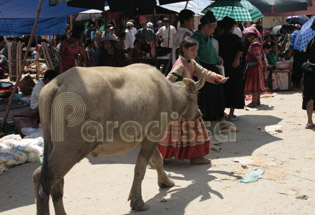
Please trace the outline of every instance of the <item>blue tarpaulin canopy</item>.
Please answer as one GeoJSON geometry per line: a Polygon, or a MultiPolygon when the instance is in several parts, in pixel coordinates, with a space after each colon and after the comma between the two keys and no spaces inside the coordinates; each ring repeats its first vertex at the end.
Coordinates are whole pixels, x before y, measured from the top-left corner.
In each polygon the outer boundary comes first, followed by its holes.
{"type": "MultiPolygon", "coordinates": [[[[30,35],[32,30],[36,15],[38,6],[39,0],[0,0],[0,35],[5,36],[15,36],[30,35]]],[[[49,0],[43,0],[41,11],[37,27],[35,33],[36,36],[45,35],[53,35],[64,34],[64,30],[66,26],[67,22],[67,16],[78,13],[87,9],[83,8],[68,7],[66,3],[61,3],[54,6],[49,6],[49,0]]]]}

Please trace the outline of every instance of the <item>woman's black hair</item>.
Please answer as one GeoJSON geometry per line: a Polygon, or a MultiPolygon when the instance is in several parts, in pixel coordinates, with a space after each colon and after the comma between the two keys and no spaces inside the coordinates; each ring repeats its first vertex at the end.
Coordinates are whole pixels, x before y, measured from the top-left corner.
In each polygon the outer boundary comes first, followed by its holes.
{"type": "Polygon", "coordinates": [[[207,12],[200,20],[200,24],[198,26],[198,30],[200,31],[203,25],[214,23],[218,22],[217,21],[217,20],[214,15],[212,11],[207,11],[207,12]]]}
{"type": "Polygon", "coordinates": [[[188,50],[188,48],[193,46],[198,45],[198,42],[194,39],[190,37],[185,37],[181,43],[180,44],[179,51],[180,55],[184,56],[183,48],[187,48],[188,50]]]}

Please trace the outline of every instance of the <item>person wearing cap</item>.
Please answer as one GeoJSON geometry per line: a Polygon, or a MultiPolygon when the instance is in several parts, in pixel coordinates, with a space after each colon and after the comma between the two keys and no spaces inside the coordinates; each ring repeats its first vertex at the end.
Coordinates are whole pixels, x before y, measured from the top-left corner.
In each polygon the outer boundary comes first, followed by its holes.
{"type": "Polygon", "coordinates": [[[163,25],[163,24],[162,20],[158,20],[156,23],[156,31],[158,31],[163,25]]]}
{"type": "Polygon", "coordinates": [[[141,48],[144,52],[145,50],[146,55],[150,55],[151,56],[155,55],[154,37],[155,35],[152,29],[150,28],[148,28],[147,23],[145,20],[142,20],[141,24],[142,26],[143,27],[139,29],[136,35],[136,40],[137,38],[140,42],[141,40],[141,48]]]}
{"type": "Polygon", "coordinates": [[[131,29],[132,34],[133,32],[134,38],[137,33],[137,30],[135,26],[135,21],[131,19],[127,22],[131,22],[133,25],[131,29]]]}
{"type": "Polygon", "coordinates": [[[188,9],[183,9],[185,10],[180,11],[179,15],[180,27],[177,32],[177,33],[174,34],[172,49],[172,62],[173,66],[176,60],[177,60],[178,54],[178,49],[180,44],[186,36],[187,37],[191,37],[193,33],[194,23],[194,12],[188,9]]]}
{"type": "Polygon", "coordinates": [[[148,22],[147,24],[147,28],[149,28],[153,30],[154,30],[153,27],[153,23],[152,22],[148,22]]]}
{"type": "Polygon", "coordinates": [[[109,24],[107,29],[106,34],[112,35],[115,39],[116,40],[118,41],[118,38],[115,33],[115,27],[113,25],[109,24]]]}
{"type": "Polygon", "coordinates": [[[115,37],[113,35],[107,34],[101,39],[100,44],[100,51],[99,60],[100,66],[104,66],[121,67],[126,65],[126,58],[122,50],[117,49],[116,46],[117,41],[115,37]]]}
{"type": "Polygon", "coordinates": [[[243,42],[239,36],[234,33],[235,24],[236,24],[235,20],[229,17],[226,17],[222,20],[221,27],[224,30],[224,34],[219,38],[219,55],[223,58],[224,62],[225,76],[229,77],[229,81],[223,86],[224,92],[225,104],[225,108],[230,108],[230,112],[228,116],[228,120],[235,121],[239,119],[234,113],[234,109],[243,109],[245,105],[245,100],[243,84],[243,71],[242,67],[240,63],[240,58],[244,50],[243,42]]]}
{"type": "Polygon", "coordinates": [[[161,47],[165,49],[166,49],[164,55],[165,55],[171,52],[172,45],[173,41],[174,34],[177,32],[174,26],[170,25],[170,21],[167,17],[163,19],[164,26],[160,28],[156,34],[157,36],[161,37],[161,47]]]}
{"type": "MultiPolygon", "coordinates": [[[[200,19],[200,24],[198,27],[198,31],[195,32],[192,37],[199,43],[199,48],[197,56],[195,59],[199,64],[205,68],[218,74],[220,74],[220,69],[219,71],[218,65],[222,65],[222,61],[219,55],[212,42],[213,38],[211,36],[214,32],[217,26],[217,21],[214,15],[210,10],[200,19]]],[[[204,121],[217,121],[224,122],[224,107],[225,109],[224,99],[223,86],[206,83],[202,89],[201,88],[200,93],[198,96],[198,103],[203,116],[204,121]]],[[[221,123],[221,129],[228,129],[225,123],[221,123]]]]}
{"type": "Polygon", "coordinates": [[[153,40],[154,38],[154,33],[152,29],[148,28],[147,23],[144,19],[141,23],[142,27],[143,28],[141,28],[137,31],[136,38],[144,38],[146,42],[149,42],[153,40]]]}
{"type": "Polygon", "coordinates": [[[132,30],[134,26],[135,25],[131,22],[129,20],[126,24],[126,28],[127,27],[125,31],[126,35],[125,44],[125,50],[127,50],[127,52],[135,46],[133,45],[136,38],[135,37],[134,32],[133,34],[132,30]]]}

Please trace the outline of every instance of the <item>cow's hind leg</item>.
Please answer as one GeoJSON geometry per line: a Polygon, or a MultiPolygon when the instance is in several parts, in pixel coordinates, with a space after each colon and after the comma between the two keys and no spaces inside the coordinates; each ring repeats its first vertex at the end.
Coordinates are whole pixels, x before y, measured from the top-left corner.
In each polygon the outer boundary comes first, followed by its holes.
{"type": "Polygon", "coordinates": [[[130,203],[131,208],[135,210],[140,211],[148,210],[149,206],[145,204],[142,198],[141,191],[141,186],[145,173],[148,162],[151,157],[152,154],[156,147],[156,143],[153,143],[147,140],[146,140],[142,142],[140,151],[137,159],[135,168],[134,173],[134,178],[132,186],[129,197],[130,203]]]}
{"type": "Polygon", "coordinates": [[[151,157],[151,161],[154,167],[156,168],[158,176],[158,185],[161,187],[171,187],[175,185],[173,181],[167,176],[163,168],[163,160],[162,156],[157,147],[156,147],[151,157]]]}
{"type": "Polygon", "coordinates": [[[55,210],[55,214],[58,215],[66,215],[66,214],[63,203],[63,195],[64,183],[64,179],[61,179],[52,189],[51,194],[55,210]]]}
{"type": "Polygon", "coordinates": [[[49,196],[46,196],[46,198],[41,197],[39,194],[39,190],[41,179],[41,171],[42,167],[38,167],[33,173],[33,178],[35,193],[35,197],[37,209],[37,214],[40,215],[48,215],[49,213],[49,196]]]}
{"type": "MultiPolygon", "coordinates": [[[[44,171],[45,177],[47,181],[45,183],[47,187],[41,189],[41,183],[39,193],[42,199],[45,199],[45,193],[51,194],[55,209],[55,213],[58,215],[62,215],[66,214],[64,208],[62,199],[63,195],[63,178],[74,165],[82,159],[89,153],[92,148],[88,147],[72,146],[74,147],[65,146],[61,144],[54,146],[54,150],[52,152],[49,157],[46,171],[44,171]],[[85,150],[79,150],[83,148],[85,150]],[[44,192],[40,192],[43,190],[44,192]]],[[[42,214],[39,209],[38,214],[42,214]]]]}

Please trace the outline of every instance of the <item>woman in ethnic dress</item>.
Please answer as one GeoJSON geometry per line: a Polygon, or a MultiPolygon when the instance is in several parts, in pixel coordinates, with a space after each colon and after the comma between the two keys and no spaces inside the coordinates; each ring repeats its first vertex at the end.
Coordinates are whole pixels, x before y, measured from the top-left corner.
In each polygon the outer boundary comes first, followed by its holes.
{"type": "MultiPolygon", "coordinates": [[[[209,153],[210,143],[208,132],[201,117],[196,120],[178,119],[177,121],[173,121],[169,126],[162,140],[159,144],[158,147],[164,159],[175,157],[176,160],[182,160],[186,159],[190,160],[190,164],[211,164],[210,160],[203,157],[209,153]]],[[[198,42],[189,37],[183,39],[180,45],[180,55],[169,74],[167,75],[167,79],[172,82],[180,81],[184,78],[191,78],[196,77],[199,79],[205,74],[205,80],[212,83],[225,83],[226,79],[222,76],[206,69],[199,65],[194,59],[196,57],[198,50],[198,42]]]]}
{"type": "MultiPolygon", "coordinates": [[[[214,15],[210,10],[200,19],[200,24],[198,27],[198,31],[195,32],[192,37],[198,42],[199,46],[198,53],[195,60],[203,67],[216,73],[220,75],[220,71],[218,67],[223,65],[223,61],[220,57],[214,45],[212,36],[217,26],[217,21],[214,15]]],[[[216,85],[209,83],[205,83],[205,86],[201,90],[198,96],[198,102],[205,121],[219,121],[221,130],[229,130],[234,132],[237,131],[237,127],[228,127],[227,123],[225,123],[224,110],[225,109],[223,85],[216,85]]]]}
{"type": "Polygon", "coordinates": [[[66,71],[71,68],[76,66],[76,60],[78,55],[81,50],[80,46],[78,44],[78,40],[80,39],[80,35],[76,33],[71,33],[70,38],[63,41],[61,45],[59,55],[61,58],[60,69],[60,73],[62,73],[66,71]]]}
{"type": "Polygon", "coordinates": [[[258,30],[254,27],[250,27],[245,29],[246,33],[246,39],[250,44],[246,55],[246,59],[247,67],[245,77],[245,95],[252,95],[252,102],[246,106],[250,107],[255,107],[260,104],[260,94],[266,90],[265,86],[264,75],[264,69],[266,64],[265,61],[263,49],[263,41],[261,35],[258,30]]]}

